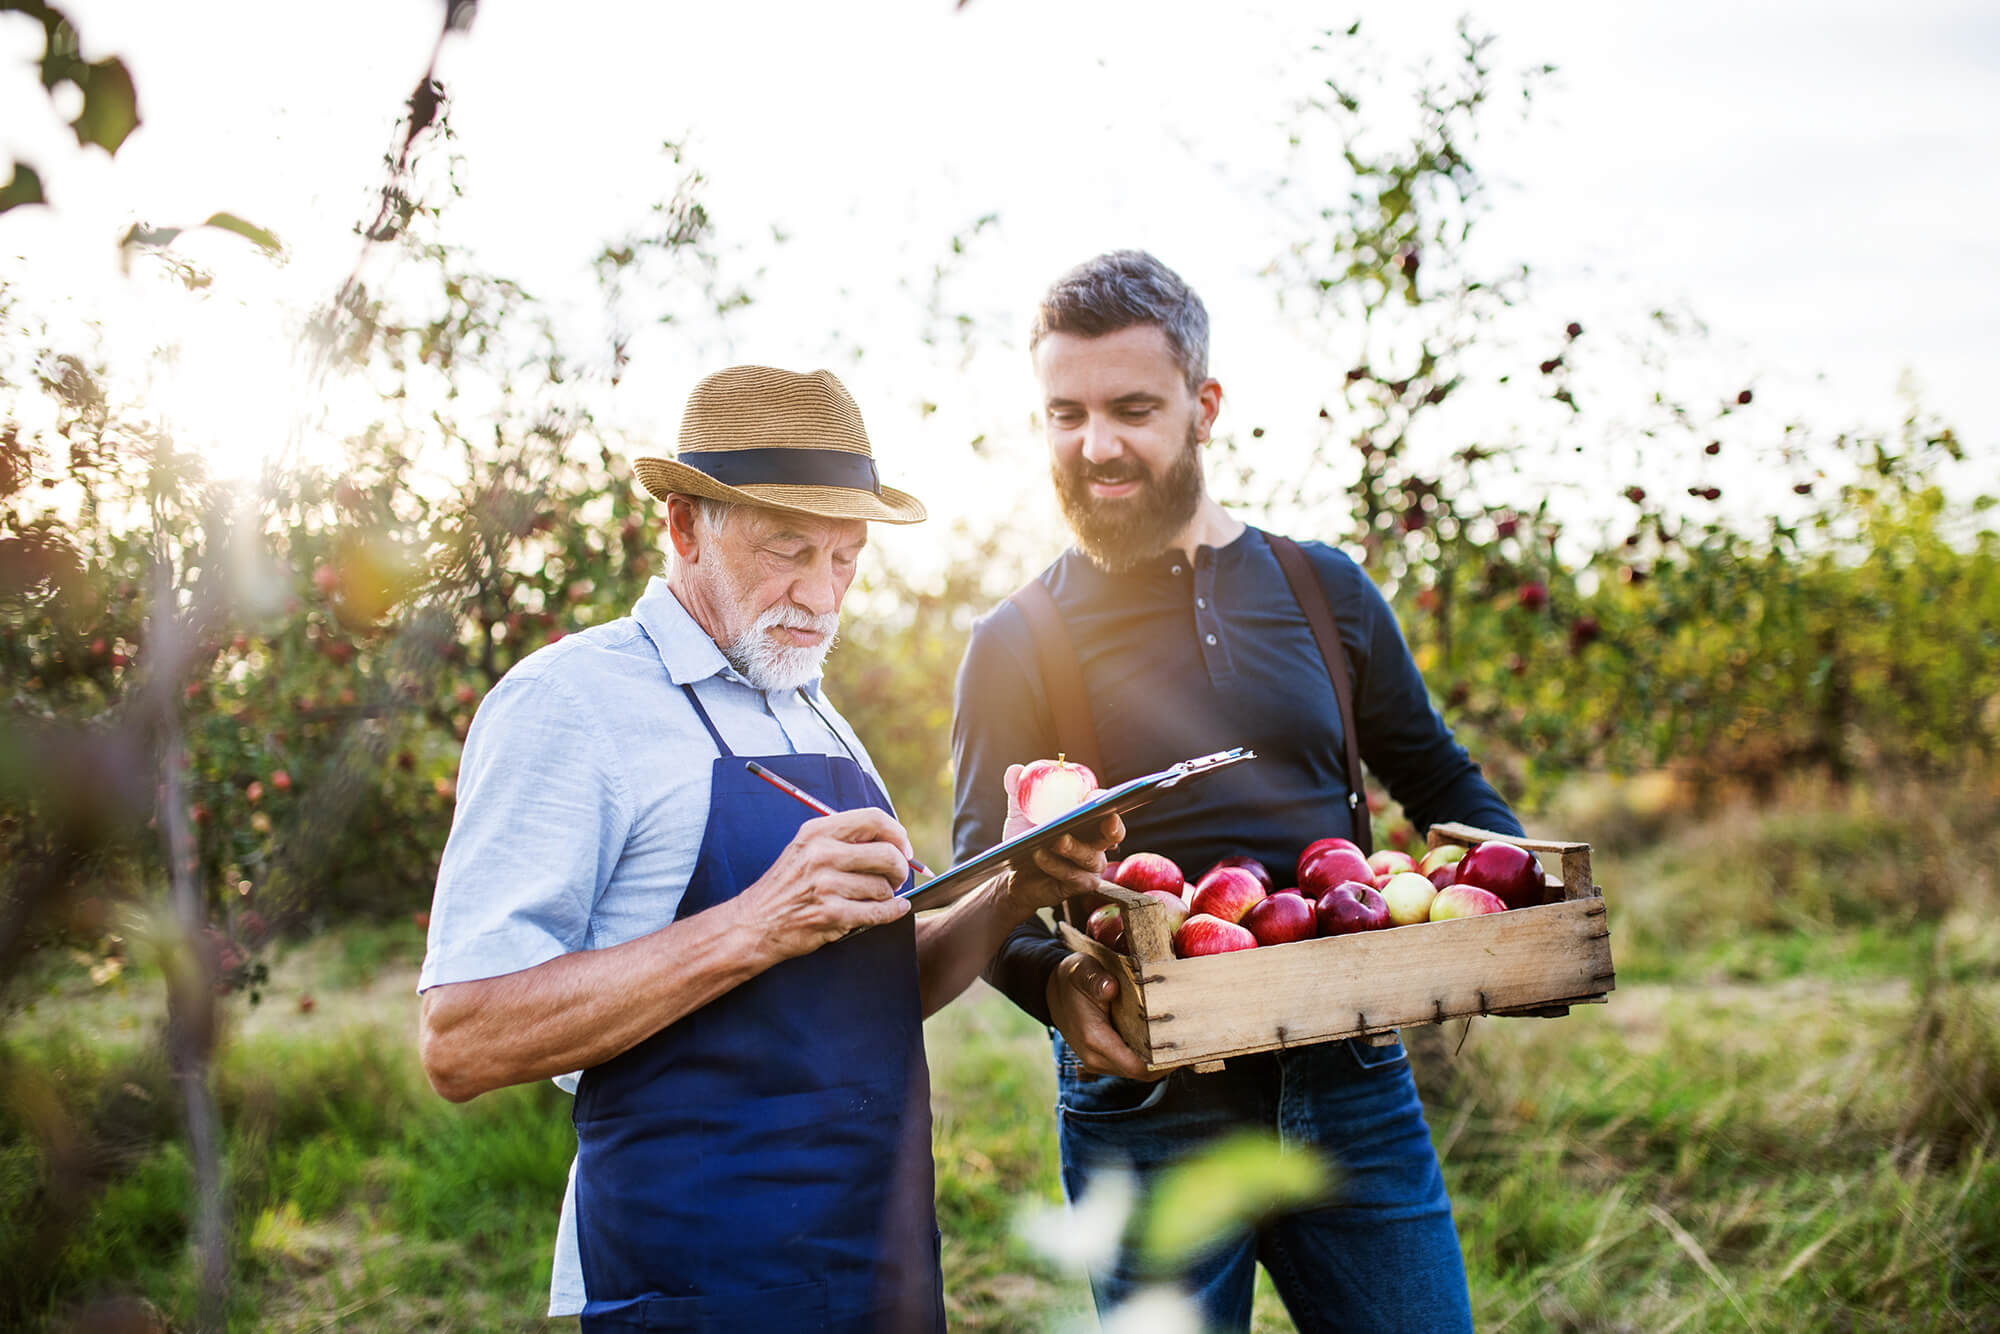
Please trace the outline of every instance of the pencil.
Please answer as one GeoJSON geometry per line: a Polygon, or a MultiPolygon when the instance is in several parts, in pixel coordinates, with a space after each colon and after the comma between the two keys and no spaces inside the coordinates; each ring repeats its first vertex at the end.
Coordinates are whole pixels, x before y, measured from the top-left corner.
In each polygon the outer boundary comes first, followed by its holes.
{"type": "MultiPolygon", "coordinates": [[[[749,772],[774,786],[822,815],[837,814],[835,810],[803,790],[753,760],[746,760],[746,767],[749,772]]],[[[934,875],[922,862],[911,856],[907,861],[914,872],[929,877],[934,875]]]]}

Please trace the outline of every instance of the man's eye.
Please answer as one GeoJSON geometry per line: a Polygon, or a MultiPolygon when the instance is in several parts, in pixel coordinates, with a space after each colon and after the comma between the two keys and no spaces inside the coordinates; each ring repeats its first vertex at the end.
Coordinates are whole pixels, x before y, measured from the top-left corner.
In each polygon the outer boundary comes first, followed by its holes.
{"type": "Polygon", "coordinates": [[[1062,410],[1050,413],[1050,421],[1055,425],[1066,428],[1075,426],[1080,424],[1082,420],[1082,413],[1072,410],[1062,410]]]}
{"type": "Polygon", "coordinates": [[[1122,409],[1120,414],[1123,419],[1130,421],[1141,421],[1150,416],[1153,411],[1152,406],[1136,406],[1122,409]]]}

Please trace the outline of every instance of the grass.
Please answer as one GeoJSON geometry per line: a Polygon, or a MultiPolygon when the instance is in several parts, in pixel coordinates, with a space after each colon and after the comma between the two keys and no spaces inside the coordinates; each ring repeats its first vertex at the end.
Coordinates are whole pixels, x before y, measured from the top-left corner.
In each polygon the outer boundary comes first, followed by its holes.
{"type": "MultiPolygon", "coordinates": [[[[1621,985],[1610,1001],[1557,1021],[1491,1020],[1412,1032],[1412,1048],[1455,1204],[1481,1330],[1970,1330],[2000,1327],[2000,940],[1994,925],[1997,805],[1993,791],[1955,786],[1862,794],[1798,791],[1777,807],[1661,822],[1681,832],[1660,841],[1599,840],[1598,880],[1608,886],[1621,985]]],[[[263,1005],[236,1013],[215,1084],[226,1123],[232,1232],[232,1328],[278,1332],[573,1329],[542,1317],[557,1204],[572,1143],[566,1097],[548,1085],[506,1090],[456,1108],[431,1095],[414,1060],[412,984],[422,933],[396,924],[347,928],[276,956],[263,1005]]],[[[65,1329],[87,1302],[114,1295],[143,1298],[185,1328],[193,1308],[188,1169],[174,1083],[157,1052],[158,983],[142,965],[104,988],[63,960],[43,964],[0,1044],[0,1268],[0,1328],[65,1329]]],[[[1016,1233],[1020,1208],[1056,1200],[1051,1070],[1042,1032],[1002,1001],[982,993],[931,1021],[940,1222],[952,1328],[982,1332],[1091,1328],[1081,1276],[1038,1260],[1016,1233]]],[[[1291,1328],[1263,1283],[1255,1328],[1291,1328]]]]}

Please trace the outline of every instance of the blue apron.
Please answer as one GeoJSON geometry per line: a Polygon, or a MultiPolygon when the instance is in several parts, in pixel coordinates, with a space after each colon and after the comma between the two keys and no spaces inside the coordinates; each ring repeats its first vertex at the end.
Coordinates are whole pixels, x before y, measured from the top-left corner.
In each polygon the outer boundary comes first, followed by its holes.
{"type": "MultiPolygon", "coordinates": [[[[582,1331],[817,1331],[857,1334],[945,1329],[934,1205],[929,1103],[913,920],[908,916],[776,965],[582,1076],[573,1113],[579,1140],[575,1217],[586,1293],[582,1331]]],[[[808,816],[795,800],[746,772],[689,686],[682,687],[719,750],[702,846],[676,920],[726,902],[765,874],[808,816]]],[[[887,807],[886,797],[851,755],[791,754],[754,758],[836,809],[887,807]]]]}

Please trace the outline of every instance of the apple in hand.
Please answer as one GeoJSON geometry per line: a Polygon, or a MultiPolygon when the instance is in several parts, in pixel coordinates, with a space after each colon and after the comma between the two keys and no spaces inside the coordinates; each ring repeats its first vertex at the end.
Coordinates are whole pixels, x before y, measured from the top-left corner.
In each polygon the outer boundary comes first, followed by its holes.
{"type": "Polygon", "coordinates": [[[1375,851],[1366,861],[1373,875],[1373,879],[1378,888],[1395,874],[1417,871],[1416,862],[1407,853],[1389,849],[1375,851]]]}
{"type": "Polygon", "coordinates": [[[1258,942],[1250,931],[1237,923],[1222,920],[1207,914],[1196,914],[1188,917],[1174,937],[1175,952],[1181,957],[1188,958],[1255,948],[1258,942]]]}
{"type": "Polygon", "coordinates": [[[1450,886],[1438,892],[1431,906],[1429,921],[1441,921],[1505,911],[1508,905],[1497,895],[1487,890],[1460,883],[1450,886]]]}
{"type": "Polygon", "coordinates": [[[1220,859],[1204,871],[1197,881],[1206,879],[1213,871],[1226,867],[1235,866],[1248,871],[1260,881],[1267,893],[1275,892],[1273,879],[1270,872],[1260,860],[1247,855],[1233,855],[1220,859]]]}
{"type": "Polygon", "coordinates": [[[1429,850],[1417,864],[1418,871],[1428,877],[1437,888],[1441,889],[1456,882],[1458,865],[1468,850],[1461,845],[1447,844],[1429,850]]]}
{"type": "Polygon", "coordinates": [[[1299,877],[1299,887],[1308,898],[1316,898],[1343,881],[1356,881],[1372,885],[1376,883],[1373,871],[1357,849],[1329,848],[1302,865],[1299,877]]]}
{"type": "Polygon", "coordinates": [[[1347,881],[1330,888],[1314,905],[1320,935],[1332,936],[1386,928],[1392,925],[1389,909],[1381,893],[1371,884],[1358,881],[1347,881]]]}
{"type": "Polygon", "coordinates": [[[1302,884],[1306,866],[1324,853],[1336,849],[1343,849],[1352,853],[1359,857],[1363,856],[1358,845],[1349,839],[1338,837],[1329,837],[1316,840],[1306,846],[1299,856],[1295,869],[1295,873],[1302,884]]]}
{"type": "Polygon", "coordinates": [[[1253,875],[1239,867],[1224,867],[1212,872],[1199,883],[1189,899],[1190,913],[1198,915],[1206,914],[1233,923],[1240,923],[1253,906],[1267,897],[1265,890],[1253,875]]]}
{"type": "Polygon", "coordinates": [[[1243,918],[1242,925],[1250,931],[1260,945],[1269,946],[1314,938],[1316,931],[1315,907],[1297,894],[1269,895],[1254,904],[1243,918]]]}
{"type": "Polygon", "coordinates": [[[1105,904],[1092,912],[1087,919],[1086,932],[1091,938],[1107,948],[1122,953],[1127,951],[1125,936],[1125,919],[1121,906],[1116,904],[1105,904]]]}
{"type": "Polygon", "coordinates": [[[1414,872],[1410,872],[1391,877],[1380,889],[1380,894],[1388,910],[1391,922],[1399,927],[1429,921],[1432,903],[1439,892],[1428,877],[1414,872]]]}
{"type": "Polygon", "coordinates": [[[1038,826],[1059,818],[1084,803],[1098,787],[1095,775],[1087,766],[1067,760],[1060,754],[1056,760],[1036,760],[1024,766],[1018,776],[1016,796],[1022,814],[1032,824],[1038,826]]]}
{"type": "Polygon", "coordinates": [[[1115,875],[1107,874],[1107,878],[1128,889],[1138,892],[1162,891],[1179,896],[1185,887],[1185,879],[1179,867],[1168,858],[1160,854],[1148,852],[1137,852],[1126,857],[1119,864],[1115,875]]]}
{"type": "Polygon", "coordinates": [[[1544,901],[1545,887],[1542,869],[1533,854],[1513,844],[1489,840],[1473,848],[1458,864],[1456,884],[1473,886],[1496,894],[1510,908],[1540,905],[1544,901]]]}

